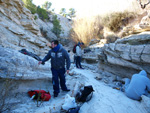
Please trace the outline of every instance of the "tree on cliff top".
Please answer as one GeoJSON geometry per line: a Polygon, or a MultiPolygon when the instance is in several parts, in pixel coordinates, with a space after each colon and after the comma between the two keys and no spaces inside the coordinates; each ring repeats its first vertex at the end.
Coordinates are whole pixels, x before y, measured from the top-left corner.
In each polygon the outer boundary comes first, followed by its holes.
{"type": "Polygon", "coordinates": [[[60,12],[59,12],[62,16],[66,17],[67,16],[66,9],[65,8],[61,8],[60,12]]]}
{"type": "Polygon", "coordinates": [[[66,9],[65,8],[61,8],[60,12],[58,13],[65,17],[67,17],[67,16],[71,18],[75,17],[76,15],[75,14],[76,12],[74,8],[70,8],[68,13],[67,11],[66,13],[66,9]]]}
{"type": "Polygon", "coordinates": [[[70,8],[69,11],[68,15],[71,19],[72,18],[76,16],[75,14],[76,12],[74,8],[70,8]]]}
{"type": "Polygon", "coordinates": [[[57,19],[57,15],[53,15],[53,27],[52,31],[58,38],[60,36],[61,32],[61,28],[60,21],[57,19]]]}
{"type": "Polygon", "coordinates": [[[52,3],[47,1],[42,5],[42,8],[46,9],[48,11],[52,5],[52,3]]]}
{"type": "Polygon", "coordinates": [[[39,5],[37,8],[37,14],[39,15],[40,19],[45,20],[46,19],[47,21],[48,17],[49,19],[47,11],[45,9],[41,8],[40,7],[39,5]]]}
{"type": "Polygon", "coordinates": [[[36,7],[37,6],[32,3],[33,0],[23,0],[25,7],[30,10],[32,14],[35,14],[37,9],[36,7]]]}

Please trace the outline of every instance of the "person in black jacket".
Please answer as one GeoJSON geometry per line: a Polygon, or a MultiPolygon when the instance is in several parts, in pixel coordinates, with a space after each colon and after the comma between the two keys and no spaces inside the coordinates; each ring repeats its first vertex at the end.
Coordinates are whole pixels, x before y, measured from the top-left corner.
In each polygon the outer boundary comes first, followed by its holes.
{"type": "Polygon", "coordinates": [[[71,90],[67,89],[65,82],[66,81],[65,78],[65,72],[67,71],[67,73],[69,73],[70,63],[70,59],[68,54],[66,50],[61,46],[57,40],[55,40],[51,42],[51,44],[52,48],[44,58],[41,62],[40,60],[39,63],[40,64],[44,63],[50,59],[51,59],[51,64],[52,78],[54,93],[54,97],[57,97],[60,91],[59,84],[59,78],[60,80],[60,85],[62,90],[65,91],[69,91],[71,90]],[[65,71],[65,62],[66,64],[66,68],[67,70],[65,71]]]}

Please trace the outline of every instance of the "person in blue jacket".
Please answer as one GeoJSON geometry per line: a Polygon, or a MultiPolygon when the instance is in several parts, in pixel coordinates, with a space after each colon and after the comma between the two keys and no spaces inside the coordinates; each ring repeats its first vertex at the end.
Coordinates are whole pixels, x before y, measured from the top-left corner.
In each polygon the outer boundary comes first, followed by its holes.
{"type": "Polygon", "coordinates": [[[39,64],[39,65],[44,63],[50,59],[51,59],[51,64],[52,78],[54,93],[54,97],[57,97],[60,91],[59,84],[59,78],[60,80],[60,85],[62,90],[65,91],[69,91],[71,90],[67,89],[65,82],[66,82],[65,77],[65,72],[67,71],[67,73],[69,73],[70,63],[70,59],[68,54],[66,50],[61,46],[57,40],[55,40],[51,42],[51,46],[52,48],[44,58],[41,62],[40,60],[38,64],[39,64]],[[66,64],[66,71],[65,70],[65,62],[66,64]]]}
{"type": "Polygon", "coordinates": [[[124,89],[125,87],[125,92],[126,96],[132,99],[137,100],[141,100],[141,96],[144,95],[148,95],[148,92],[150,92],[150,80],[147,76],[147,75],[146,71],[142,70],[139,74],[134,74],[131,79],[131,82],[130,79],[126,79],[125,81],[125,85],[124,89]]]}

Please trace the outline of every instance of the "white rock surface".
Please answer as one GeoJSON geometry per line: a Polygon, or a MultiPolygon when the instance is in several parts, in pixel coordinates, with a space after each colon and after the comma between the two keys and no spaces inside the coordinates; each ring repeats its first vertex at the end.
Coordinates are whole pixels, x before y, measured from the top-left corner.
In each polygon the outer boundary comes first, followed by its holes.
{"type": "Polygon", "coordinates": [[[39,27],[36,23],[34,19],[34,17],[28,9],[24,8],[22,0],[1,0],[0,7],[0,45],[2,45],[4,47],[9,47],[14,49],[19,50],[23,48],[27,48],[26,49],[35,53],[43,56],[45,52],[48,48],[46,45],[48,42],[45,38],[42,37],[39,27]]]}

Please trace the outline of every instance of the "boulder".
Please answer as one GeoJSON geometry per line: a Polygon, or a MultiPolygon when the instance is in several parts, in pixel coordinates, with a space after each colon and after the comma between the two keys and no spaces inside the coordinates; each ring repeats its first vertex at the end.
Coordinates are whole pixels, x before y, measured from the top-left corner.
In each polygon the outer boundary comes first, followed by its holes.
{"type": "Polygon", "coordinates": [[[148,15],[147,15],[143,17],[139,25],[140,27],[141,28],[145,30],[145,31],[149,31],[150,29],[150,23],[149,25],[150,21],[150,16],[148,15]]]}
{"type": "Polygon", "coordinates": [[[96,39],[92,39],[89,45],[92,45],[100,42],[100,40],[96,39]]]}

